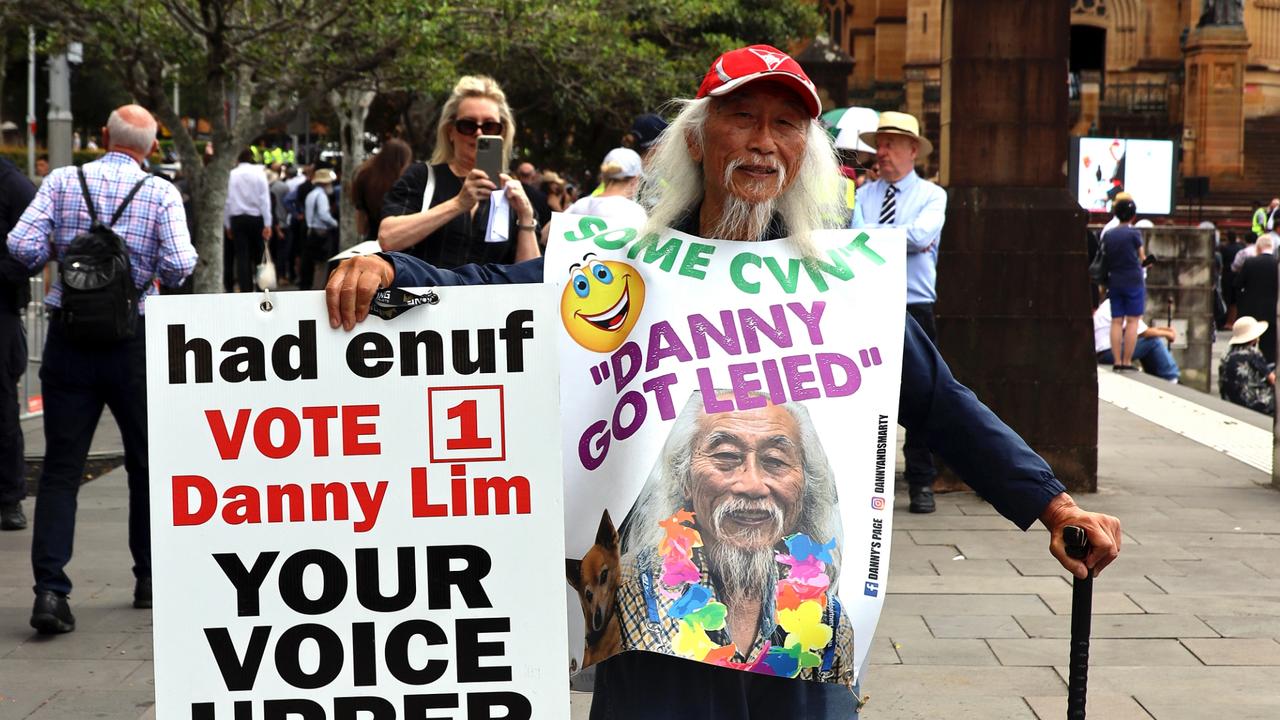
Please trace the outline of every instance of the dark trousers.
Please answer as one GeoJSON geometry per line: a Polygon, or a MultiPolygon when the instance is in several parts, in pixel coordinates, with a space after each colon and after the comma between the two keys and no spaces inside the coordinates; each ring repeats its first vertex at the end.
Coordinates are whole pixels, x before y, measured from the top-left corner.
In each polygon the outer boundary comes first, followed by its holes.
{"type": "Polygon", "coordinates": [[[262,217],[251,215],[238,215],[230,218],[234,251],[235,275],[240,292],[256,292],[255,271],[262,258],[264,245],[262,235],[264,224],[262,217]]]}
{"type": "Polygon", "coordinates": [[[858,720],[857,696],[847,688],[836,684],[801,681],[729,669],[653,653],[631,651],[613,657],[596,666],[596,680],[589,720],[782,720],[787,719],[858,720]]]}
{"type": "Polygon", "coordinates": [[[109,408],[117,421],[124,446],[129,494],[128,533],[135,578],[151,576],[145,340],[145,322],[139,322],[136,338],[106,347],[80,346],[66,339],[62,324],[56,317],[51,321],[40,372],[44,402],[43,422],[46,447],[43,468],[36,497],[32,546],[32,563],[36,591],[48,590],[67,595],[73,586],[64,569],[72,556],[78,493],[88,451],[104,405],[109,408]]]}
{"type": "Polygon", "coordinates": [[[0,506],[16,503],[26,497],[24,450],[24,440],[19,421],[20,411],[17,384],[26,368],[27,360],[27,344],[25,331],[21,317],[9,309],[0,307],[0,382],[3,386],[0,390],[0,506]]]}
{"type": "MultiPolygon", "coordinates": [[[[290,223],[291,236],[288,262],[289,264],[289,276],[296,284],[300,281],[301,275],[298,266],[304,248],[308,239],[309,230],[304,220],[295,216],[290,223]]],[[[277,260],[278,265],[282,262],[277,260]]]]}
{"type": "MultiPolygon", "coordinates": [[[[921,433],[906,430],[904,438],[904,455],[905,461],[904,478],[910,488],[931,487],[936,475],[936,471],[931,452],[924,443],[921,433]]],[[[929,339],[936,344],[936,326],[932,303],[912,303],[907,305],[907,311],[915,319],[929,339]]]]}
{"type": "Polygon", "coordinates": [[[310,290],[313,286],[317,263],[323,263],[330,256],[331,232],[327,230],[310,229],[299,253],[299,273],[297,281],[297,285],[300,290],[310,290]]]}
{"type": "Polygon", "coordinates": [[[293,230],[291,224],[286,224],[279,227],[273,235],[271,246],[272,257],[276,265],[279,279],[287,281],[292,279],[291,253],[293,242],[293,230]]]}

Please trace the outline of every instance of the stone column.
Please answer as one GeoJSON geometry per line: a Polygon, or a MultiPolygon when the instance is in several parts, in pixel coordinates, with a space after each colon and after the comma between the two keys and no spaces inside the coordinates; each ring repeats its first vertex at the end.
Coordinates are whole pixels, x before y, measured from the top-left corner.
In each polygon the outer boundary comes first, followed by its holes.
{"type": "Polygon", "coordinates": [[[1066,76],[1069,46],[1069,0],[968,0],[946,3],[943,33],[941,182],[948,190],[948,211],[940,248],[937,312],[940,350],[957,376],[1050,462],[1057,476],[1072,490],[1096,491],[1097,449],[1097,395],[1085,237],[1086,216],[1065,188],[1069,117],[1066,76]]]}
{"type": "Polygon", "coordinates": [[[1212,179],[1241,178],[1244,170],[1244,70],[1250,44],[1243,25],[1209,26],[1191,29],[1185,47],[1186,91],[1184,105],[1182,176],[1208,176],[1212,179]]]}

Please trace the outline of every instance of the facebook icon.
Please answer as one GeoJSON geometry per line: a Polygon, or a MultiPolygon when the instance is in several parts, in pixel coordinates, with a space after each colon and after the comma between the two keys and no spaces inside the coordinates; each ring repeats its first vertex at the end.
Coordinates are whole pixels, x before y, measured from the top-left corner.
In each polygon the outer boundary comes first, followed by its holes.
{"type": "Polygon", "coordinates": [[[878,596],[878,583],[874,582],[867,581],[865,584],[864,593],[865,595],[874,597],[878,596]]]}

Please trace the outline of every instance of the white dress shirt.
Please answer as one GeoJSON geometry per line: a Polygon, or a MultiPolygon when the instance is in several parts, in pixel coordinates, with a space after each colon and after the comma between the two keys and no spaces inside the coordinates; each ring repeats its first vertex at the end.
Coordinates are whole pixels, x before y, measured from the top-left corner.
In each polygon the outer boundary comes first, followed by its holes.
{"type": "Polygon", "coordinates": [[[272,200],[263,166],[250,163],[240,163],[230,171],[227,197],[224,209],[224,226],[230,228],[230,217],[245,215],[262,217],[265,226],[272,226],[272,200]]]}
{"type": "MultiPolygon", "coordinates": [[[[936,302],[936,267],[941,231],[944,224],[947,198],[945,191],[937,185],[921,178],[913,170],[895,183],[895,204],[894,219],[888,227],[903,227],[907,233],[907,304],[936,302]]],[[[883,177],[876,181],[864,184],[857,192],[851,227],[878,227],[882,203],[890,183],[883,177]]]]}

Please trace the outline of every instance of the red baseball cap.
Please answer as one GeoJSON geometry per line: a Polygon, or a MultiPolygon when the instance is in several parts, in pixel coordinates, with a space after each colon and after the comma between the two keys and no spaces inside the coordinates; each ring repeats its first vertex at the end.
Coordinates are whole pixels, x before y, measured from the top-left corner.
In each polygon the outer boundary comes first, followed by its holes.
{"type": "Polygon", "coordinates": [[[719,97],[732,92],[745,84],[764,79],[780,82],[790,87],[801,97],[812,117],[817,118],[821,112],[821,105],[815,86],[798,63],[785,53],[769,45],[753,45],[724,53],[714,62],[701,83],[696,98],[703,98],[708,96],[719,97]]]}

